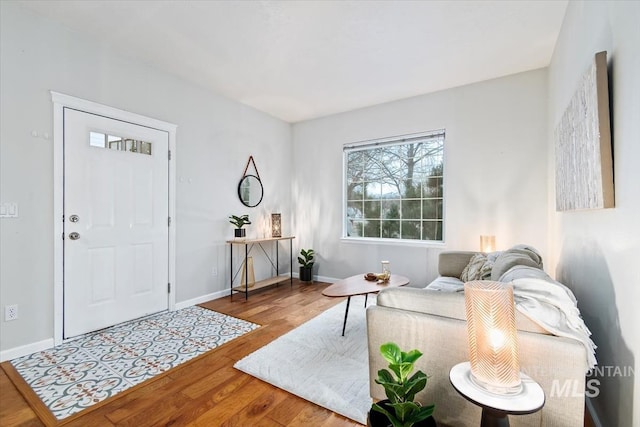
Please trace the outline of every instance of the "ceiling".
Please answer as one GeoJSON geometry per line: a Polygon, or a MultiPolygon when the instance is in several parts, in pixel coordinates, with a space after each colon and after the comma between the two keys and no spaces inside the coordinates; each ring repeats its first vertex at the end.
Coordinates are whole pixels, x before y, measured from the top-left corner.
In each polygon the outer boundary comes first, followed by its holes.
{"type": "Polygon", "coordinates": [[[62,1],[19,1],[22,5],[78,32],[93,37],[121,54],[136,57],[154,66],[286,121],[296,122],[543,67],[549,64],[567,5],[567,0],[551,1],[252,1],[62,1]]]}

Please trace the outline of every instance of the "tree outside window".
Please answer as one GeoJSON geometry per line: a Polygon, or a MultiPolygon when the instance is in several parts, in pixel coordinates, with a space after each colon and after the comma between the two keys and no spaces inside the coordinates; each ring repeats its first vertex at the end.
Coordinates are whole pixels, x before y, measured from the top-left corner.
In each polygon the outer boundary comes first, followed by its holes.
{"type": "Polygon", "coordinates": [[[364,238],[433,241],[441,242],[443,238],[443,162],[444,130],[425,134],[418,134],[345,146],[345,233],[346,237],[364,238]]]}

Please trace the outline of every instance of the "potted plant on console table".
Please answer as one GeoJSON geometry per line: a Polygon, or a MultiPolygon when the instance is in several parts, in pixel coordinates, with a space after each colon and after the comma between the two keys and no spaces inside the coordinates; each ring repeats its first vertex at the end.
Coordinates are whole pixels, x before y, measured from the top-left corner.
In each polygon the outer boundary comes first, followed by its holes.
{"type": "Polygon", "coordinates": [[[236,226],[236,229],[234,230],[235,234],[234,234],[236,238],[244,238],[246,235],[246,230],[242,228],[244,225],[251,224],[248,214],[246,214],[241,216],[231,215],[229,218],[230,223],[236,226]]]}
{"type": "Polygon", "coordinates": [[[389,364],[388,366],[395,376],[385,368],[378,371],[378,378],[374,381],[384,387],[387,399],[373,404],[368,419],[368,427],[408,427],[412,426],[423,427],[437,427],[432,415],[435,405],[421,406],[419,402],[413,402],[415,395],[426,387],[428,377],[421,371],[416,372],[413,376],[409,377],[414,368],[414,363],[423,354],[417,350],[412,350],[406,353],[401,351],[396,344],[391,342],[382,345],[379,352],[389,364]]]}
{"type": "Polygon", "coordinates": [[[298,257],[298,261],[300,265],[299,274],[299,280],[306,282],[311,282],[313,277],[312,272],[313,267],[314,263],[314,249],[301,249],[300,254],[298,257]]]}

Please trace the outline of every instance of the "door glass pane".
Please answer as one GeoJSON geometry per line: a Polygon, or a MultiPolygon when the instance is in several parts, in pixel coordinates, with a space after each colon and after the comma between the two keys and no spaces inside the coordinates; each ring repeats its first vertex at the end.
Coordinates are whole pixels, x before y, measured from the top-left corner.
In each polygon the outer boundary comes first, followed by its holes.
{"type": "Polygon", "coordinates": [[[91,147],[106,148],[111,150],[132,152],[135,153],[150,155],[152,154],[152,143],[144,141],[101,133],[99,132],[89,132],[89,143],[91,147]]]}
{"type": "Polygon", "coordinates": [[[90,146],[102,148],[105,148],[105,139],[104,134],[95,132],[90,132],[90,141],[89,139],[90,146]]]}

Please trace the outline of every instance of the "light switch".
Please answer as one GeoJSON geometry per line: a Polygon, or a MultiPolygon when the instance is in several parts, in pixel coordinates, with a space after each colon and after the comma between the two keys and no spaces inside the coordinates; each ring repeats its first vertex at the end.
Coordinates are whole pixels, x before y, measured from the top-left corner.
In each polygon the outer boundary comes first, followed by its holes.
{"type": "Polygon", "coordinates": [[[18,204],[14,202],[2,202],[4,203],[0,203],[0,218],[17,218],[18,216],[18,204]]]}

